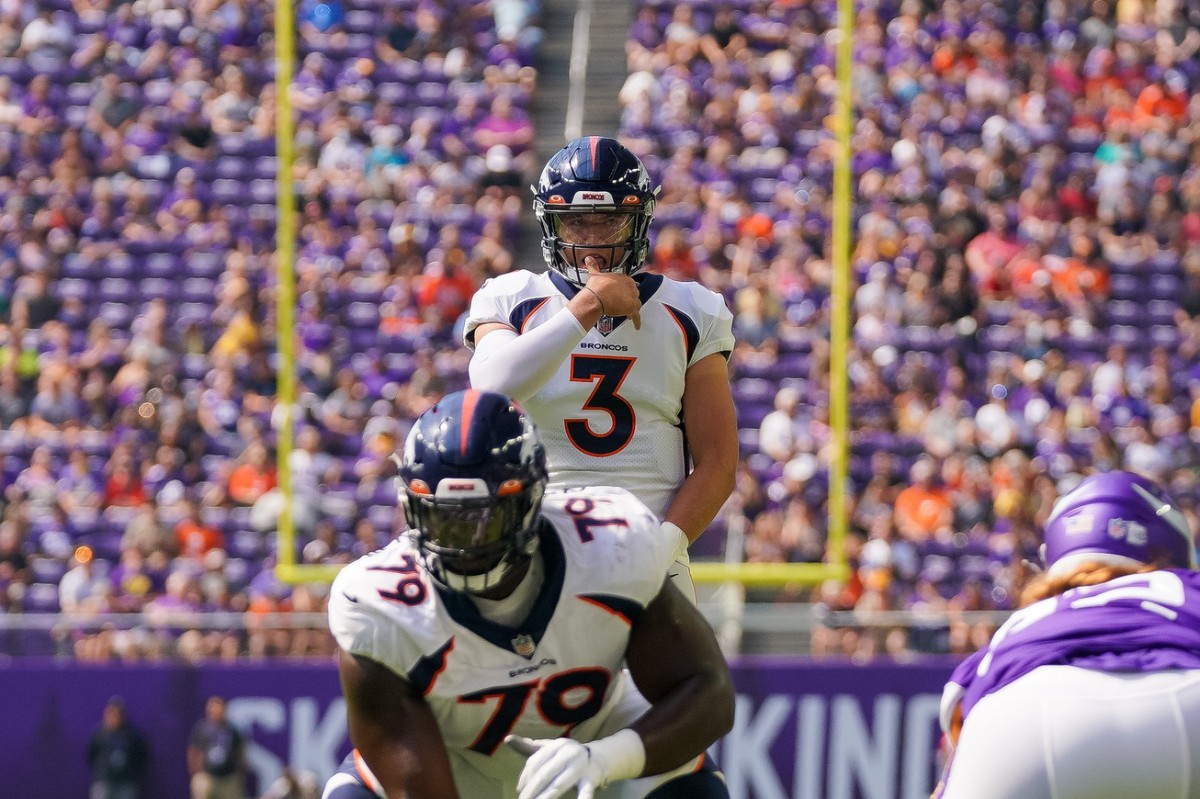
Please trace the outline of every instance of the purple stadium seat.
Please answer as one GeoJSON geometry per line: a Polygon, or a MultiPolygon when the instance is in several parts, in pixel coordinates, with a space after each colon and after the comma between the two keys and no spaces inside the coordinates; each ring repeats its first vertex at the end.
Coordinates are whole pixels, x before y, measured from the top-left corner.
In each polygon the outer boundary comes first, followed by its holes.
{"type": "Polygon", "coordinates": [[[140,297],[143,302],[151,300],[163,300],[174,305],[179,296],[179,284],[175,281],[164,278],[153,277],[144,279],[138,282],[137,287],[140,297]]]}
{"type": "Polygon", "coordinates": [[[181,373],[184,378],[199,381],[203,380],[208,373],[211,367],[208,357],[204,354],[190,353],[183,354],[181,365],[181,373]]]}
{"type": "Polygon", "coordinates": [[[218,179],[225,179],[238,180],[245,177],[252,168],[251,160],[230,156],[217,158],[214,164],[214,172],[218,179]]]}
{"type": "Polygon", "coordinates": [[[1183,335],[1177,325],[1171,324],[1156,324],[1148,330],[1148,339],[1151,346],[1165,348],[1169,350],[1175,350],[1183,342],[1183,335]]]}
{"type": "Polygon", "coordinates": [[[378,305],[370,302],[357,301],[349,303],[344,310],[342,322],[352,329],[367,328],[377,331],[380,319],[378,305]]]}
{"type": "Polygon", "coordinates": [[[177,324],[184,327],[192,323],[201,324],[211,319],[213,307],[213,300],[210,296],[207,302],[184,302],[178,305],[175,310],[177,324]]]}
{"type": "Polygon", "coordinates": [[[1156,272],[1172,274],[1179,274],[1181,271],[1181,259],[1179,253],[1167,250],[1162,250],[1151,254],[1147,262],[1148,267],[1156,272]]]}
{"type": "Polygon", "coordinates": [[[759,432],[757,428],[750,428],[743,425],[739,424],[738,436],[739,440],[740,450],[744,457],[751,453],[758,451],[759,432]]]}
{"type": "Polygon", "coordinates": [[[98,315],[106,321],[110,327],[116,330],[129,330],[137,309],[124,302],[105,302],[98,307],[98,315]]]}
{"type": "Polygon", "coordinates": [[[136,261],[129,255],[122,251],[116,251],[100,261],[102,273],[111,278],[123,278],[127,279],[137,277],[136,270],[136,261]]]}
{"type": "Polygon", "coordinates": [[[127,279],[110,277],[101,280],[98,286],[96,297],[100,302],[114,303],[127,302],[132,298],[137,296],[133,282],[127,279]]]}
{"type": "Polygon", "coordinates": [[[1116,300],[1128,300],[1136,302],[1142,301],[1144,297],[1143,285],[1145,279],[1139,275],[1114,273],[1109,276],[1110,289],[1112,298],[1116,300]]]}
{"type": "Polygon", "coordinates": [[[184,280],[180,286],[179,299],[186,303],[211,304],[215,302],[216,288],[216,281],[208,278],[191,277],[184,280]]]}
{"type": "Polygon", "coordinates": [[[57,583],[37,582],[27,586],[23,601],[24,611],[32,613],[57,613],[60,608],[58,587],[57,583]]]}
{"type": "Polygon", "coordinates": [[[1109,324],[1116,325],[1129,325],[1138,324],[1144,317],[1144,310],[1140,304],[1127,300],[1112,300],[1106,304],[1106,308],[1109,324]]]}
{"type": "Polygon", "coordinates": [[[249,561],[255,561],[261,558],[264,553],[263,544],[263,535],[255,531],[243,529],[238,529],[233,532],[231,536],[227,536],[227,548],[231,557],[243,559],[249,561]]]}
{"type": "Polygon", "coordinates": [[[1107,334],[1109,341],[1114,344],[1119,344],[1131,349],[1139,349],[1143,340],[1142,333],[1140,328],[1132,325],[1113,325],[1109,327],[1107,334]]]}
{"type": "Polygon", "coordinates": [[[379,334],[377,328],[365,327],[355,327],[346,329],[344,339],[349,346],[350,351],[363,351],[376,348],[379,343],[379,334]]]}
{"type": "Polygon", "coordinates": [[[1148,297],[1159,300],[1175,299],[1182,295],[1183,281],[1178,275],[1170,273],[1155,273],[1149,276],[1146,293],[1148,297]]]}
{"type": "Polygon", "coordinates": [[[985,349],[992,351],[1006,351],[1011,352],[1016,350],[1024,340],[1024,335],[1019,329],[1006,325],[984,327],[980,333],[981,341],[985,349]]]}
{"type": "Polygon", "coordinates": [[[383,357],[384,368],[388,378],[399,383],[404,383],[409,379],[415,370],[415,359],[409,354],[402,352],[389,352],[383,357]]]}
{"type": "Polygon", "coordinates": [[[243,198],[243,204],[260,203],[272,203],[276,201],[277,191],[273,176],[266,179],[258,178],[251,180],[249,184],[249,198],[243,198]]]}
{"type": "Polygon", "coordinates": [[[77,253],[68,253],[62,258],[60,270],[61,276],[65,278],[75,278],[94,281],[100,279],[103,274],[100,268],[94,260],[77,253]]]}
{"type": "Polygon", "coordinates": [[[222,204],[233,204],[246,201],[248,197],[245,186],[241,181],[227,178],[223,178],[212,181],[213,200],[222,204]]]}
{"type": "Polygon", "coordinates": [[[57,585],[66,571],[66,564],[58,558],[39,556],[30,559],[30,568],[35,581],[41,583],[48,583],[57,585]]]}
{"type": "Polygon", "coordinates": [[[64,121],[66,125],[72,128],[81,129],[86,126],[88,119],[88,110],[87,106],[65,106],[62,111],[64,121]]]}
{"type": "Polygon", "coordinates": [[[224,576],[231,589],[235,591],[245,588],[259,570],[257,559],[248,559],[231,557],[226,560],[224,568],[224,576]]]}
{"type": "Polygon", "coordinates": [[[1155,325],[1175,325],[1175,315],[1181,310],[1176,297],[1150,300],[1146,303],[1144,324],[1155,325]]]}
{"type": "Polygon", "coordinates": [[[61,298],[78,298],[86,304],[90,301],[95,292],[95,285],[92,281],[78,278],[65,278],[58,280],[55,284],[56,293],[61,298]]]}
{"type": "Polygon", "coordinates": [[[221,254],[216,252],[192,251],[184,256],[182,260],[184,271],[189,277],[206,278],[217,278],[224,270],[224,260],[221,254]]]}

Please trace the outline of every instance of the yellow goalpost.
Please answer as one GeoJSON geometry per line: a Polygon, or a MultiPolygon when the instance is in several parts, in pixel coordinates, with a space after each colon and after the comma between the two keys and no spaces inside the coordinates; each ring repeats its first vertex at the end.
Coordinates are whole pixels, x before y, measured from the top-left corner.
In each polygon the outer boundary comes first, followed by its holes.
{"type": "Polygon", "coordinates": [[[293,0],[276,0],[274,27],[276,99],[277,200],[275,273],[277,286],[276,301],[278,364],[275,422],[277,427],[277,481],[283,500],[277,532],[276,577],[287,583],[316,582],[332,578],[332,574],[314,573],[312,569],[296,563],[296,537],[292,508],[293,490],[290,460],[294,442],[293,412],[296,399],[295,324],[295,296],[296,206],[292,175],[294,160],[294,118],[287,90],[291,84],[295,66],[295,21],[293,0]]]}
{"type": "MultiPolygon", "coordinates": [[[[837,144],[833,181],[832,257],[833,275],[830,328],[830,417],[832,440],[829,471],[827,563],[783,563],[693,562],[691,571],[696,584],[737,583],[747,587],[779,587],[787,585],[815,585],[830,580],[843,581],[849,576],[845,549],[848,520],[847,486],[849,421],[847,359],[850,325],[850,281],[851,139],[853,115],[851,72],[854,0],[838,0],[838,33],[836,57],[837,100],[835,112],[837,144]]],[[[278,527],[276,577],[288,584],[332,581],[339,566],[302,564],[296,562],[296,534],[292,512],[293,489],[290,468],[294,432],[292,415],[296,398],[294,261],[296,248],[296,206],[291,174],[294,160],[294,118],[287,92],[295,69],[295,20],[292,0],[275,0],[277,187],[277,212],[276,251],[278,368],[277,399],[277,471],[279,487],[284,499],[278,527]]]]}
{"type": "Polygon", "coordinates": [[[852,72],[853,0],[838,0],[838,35],[836,57],[837,101],[835,111],[837,143],[833,180],[832,254],[833,279],[831,295],[830,342],[830,414],[831,438],[827,508],[827,563],[722,563],[696,562],[690,566],[695,583],[739,583],[746,587],[780,587],[786,585],[815,585],[830,580],[845,581],[848,576],[846,537],[849,516],[847,494],[849,421],[847,359],[850,324],[849,314],[850,290],[851,133],[853,124],[852,72]]]}

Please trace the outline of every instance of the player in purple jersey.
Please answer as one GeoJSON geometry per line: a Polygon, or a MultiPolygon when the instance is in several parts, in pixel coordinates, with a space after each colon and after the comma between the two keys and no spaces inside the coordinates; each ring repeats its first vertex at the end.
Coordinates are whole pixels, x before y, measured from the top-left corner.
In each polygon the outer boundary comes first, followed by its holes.
{"type": "Polygon", "coordinates": [[[935,799],[1135,799],[1140,797],[1200,799],[1200,582],[1192,530],[1178,507],[1155,482],[1128,472],[1108,472],[1087,477],[1055,505],[1045,526],[1042,556],[1047,570],[1031,580],[1022,593],[1021,606],[995,634],[988,646],[964,660],[954,672],[942,696],[941,723],[955,746],[935,799]]]}

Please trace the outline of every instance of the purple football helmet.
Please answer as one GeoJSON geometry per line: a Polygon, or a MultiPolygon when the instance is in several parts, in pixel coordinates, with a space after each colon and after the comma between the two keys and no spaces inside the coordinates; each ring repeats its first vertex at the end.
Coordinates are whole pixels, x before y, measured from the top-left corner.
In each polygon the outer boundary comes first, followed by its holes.
{"type": "Polygon", "coordinates": [[[1042,557],[1048,571],[1059,576],[1086,562],[1099,562],[1117,565],[1159,564],[1170,567],[1195,569],[1197,565],[1195,546],[1188,522],[1172,499],[1153,481],[1130,472],[1114,471],[1088,476],[1056,503],[1045,526],[1042,557]]]}

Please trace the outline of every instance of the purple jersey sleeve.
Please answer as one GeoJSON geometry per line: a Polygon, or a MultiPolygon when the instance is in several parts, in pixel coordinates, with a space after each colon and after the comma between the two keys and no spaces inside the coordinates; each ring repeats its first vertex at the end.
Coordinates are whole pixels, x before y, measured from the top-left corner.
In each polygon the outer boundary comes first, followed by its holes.
{"type": "Polygon", "coordinates": [[[1016,611],[993,637],[987,648],[972,655],[955,669],[950,681],[962,687],[962,711],[965,719],[976,702],[1042,665],[1068,665],[1110,672],[1150,672],[1178,669],[1200,669],[1200,572],[1171,569],[1120,577],[1099,585],[1074,589],[1016,611]]]}

